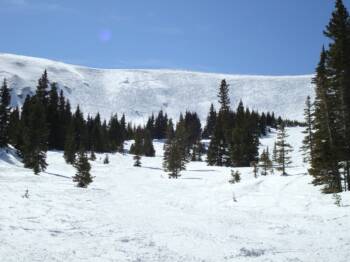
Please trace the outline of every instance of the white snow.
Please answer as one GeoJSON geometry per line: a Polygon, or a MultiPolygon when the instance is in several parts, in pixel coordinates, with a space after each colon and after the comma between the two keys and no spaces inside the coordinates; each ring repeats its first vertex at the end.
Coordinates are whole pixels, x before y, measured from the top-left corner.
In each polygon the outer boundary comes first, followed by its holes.
{"type": "MultiPolygon", "coordinates": [[[[287,261],[348,262],[350,255],[350,193],[342,193],[343,207],[336,207],[331,195],[320,194],[320,188],[310,185],[311,177],[305,174],[307,167],[302,163],[298,149],[302,136],[300,128],[288,129],[290,142],[295,146],[293,167],[287,170],[290,175],[283,177],[277,174],[254,179],[251,168],[237,168],[242,174],[242,182],[238,184],[228,184],[231,168],[210,167],[203,163],[190,163],[179,180],[168,179],[161,167],[162,144],[156,141],[157,156],[153,158],[142,158],[142,168],[133,167],[132,155],[110,154],[110,165],[102,165],[103,155],[99,155],[97,160],[91,164],[95,180],[86,190],[75,187],[71,179],[75,171],[71,166],[65,164],[61,152],[49,152],[48,157],[50,164],[46,173],[36,176],[29,170],[23,168],[21,163],[11,153],[0,152],[0,262],[37,261],[168,261],[235,261],[287,261]],[[29,198],[22,197],[28,188],[29,198]],[[233,202],[233,194],[238,201],[233,202]]],[[[274,134],[262,140],[263,146],[272,145],[274,138],[274,134]]]]}
{"type": "Polygon", "coordinates": [[[50,80],[58,83],[59,87],[71,101],[73,106],[81,105],[84,113],[94,114],[98,112],[105,118],[109,118],[112,113],[126,113],[128,119],[143,123],[152,112],[157,113],[161,108],[173,118],[177,119],[180,113],[186,110],[197,111],[202,121],[206,118],[211,103],[217,103],[217,91],[221,80],[225,78],[230,85],[230,96],[233,108],[237,106],[240,99],[251,108],[261,111],[273,111],[277,114],[290,119],[303,120],[303,108],[307,95],[313,97],[314,91],[311,82],[312,75],[298,76],[258,76],[217,74],[172,70],[139,70],[107,69],[96,69],[66,64],[50,60],[0,53],[0,79],[6,77],[13,91],[13,105],[21,105],[26,95],[34,92],[38,79],[47,68],[50,80]]]}

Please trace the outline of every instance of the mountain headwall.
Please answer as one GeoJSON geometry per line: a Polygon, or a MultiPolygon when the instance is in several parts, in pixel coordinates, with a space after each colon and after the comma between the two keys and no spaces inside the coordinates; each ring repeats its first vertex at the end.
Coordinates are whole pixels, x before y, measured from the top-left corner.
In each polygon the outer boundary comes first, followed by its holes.
{"type": "Polygon", "coordinates": [[[38,79],[46,68],[51,82],[57,82],[59,89],[63,90],[65,95],[70,101],[73,107],[80,105],[84,113],[94,114],[100,112],[103,117],[107,118],[114,113],[125,113],[127,118],[139,122],[144,121],[152,112],[157,113],[161,108],[172,117],[177,118],[180,112],[188,110],[197,112],[202,120],[205,120],[211,103],[217,106],[217,91],[221,80],[225,78],[230,86],[231,105],[235,108],[240,100],[252,109],[263,111],[273,111],[278,115],[291,119],[302,120],[305,100],[308,94],[313,98],[314,92],[311,82],[312,75],[294,76],[258,76],[219,74],[172,70],[141,70],[119,69],[97,69],[67,64],[51,60],[7,54],[0,54],[0,78],[6,77],[12,90],[12,104],[21,106],[26,95],[34,93],[38,79]]]}

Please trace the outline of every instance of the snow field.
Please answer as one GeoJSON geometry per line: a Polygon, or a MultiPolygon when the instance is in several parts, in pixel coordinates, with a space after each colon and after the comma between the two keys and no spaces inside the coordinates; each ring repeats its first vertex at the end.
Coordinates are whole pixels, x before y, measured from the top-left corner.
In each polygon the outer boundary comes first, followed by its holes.
{"type": "MultiPolygon", "coordinates": [[[[132,155],[112,154],[108,165],[102,164],[104,155],[97,155],[97,160],[92,162],[92,170],[95,180],[86,190],[74,186],[71,178],[75,172],[74,168],[65,163],[61,152],[48,152],[48,171],[38,176],[33,175],[31,170],[24,169],[19,161],[11,153],[0,152],[0,261],[5,262],[38,261],[204,261],[325,261],[347,262],[350,255],[350,196],[348,192],[342,194],[343,208],[335,206],[332,196],[320,194],[320,189],[311,185],[311,177],[305,174],[307,168],[301,161],[298,147],[302,139],[301,128],[291,128],[289,141],[295,148],[293,155],[294,165],[286,171],[291,175],[283,177],[276,174],[254,179],[251,168],[234,168],[242,173],[241,184],[228,184],[231,168],[209,167],[203,162],[191,162],[178,180],[168,178],[162,169],[162,142],[155,142],[157,156],[153,158],[142,158],[142,168],[133,167],[132,155]],[[28,188],[29,198],[22,197],[28,188]],[[233,202],[233,194],[238,201],[233,202]]],[[[268,144],[272,150],[274,134],[267,138],[263,139],[261,149],[268,144]]]]}

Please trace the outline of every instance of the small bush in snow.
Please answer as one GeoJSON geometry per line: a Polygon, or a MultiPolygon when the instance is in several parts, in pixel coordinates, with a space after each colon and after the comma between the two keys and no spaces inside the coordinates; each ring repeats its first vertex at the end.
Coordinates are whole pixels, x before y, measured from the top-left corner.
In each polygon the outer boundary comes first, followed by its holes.
{"type": "Polygon", "coordinates": [[[241,180],[241,175],[239,171],[237,171],[231,170],[231,179],[229,181],[229,183],[235,184],[233,183],[239,183],[241,180]]]}
{"type": "Polygon", "coordinates": [[[21,197],[26,198],[28,199],[29,197],[29,191],[30,190],[26,189],[25,194],[21,197]]]}
{"type": "Polygon", "coordinates": [[[103,164],[109,164],[109,158],[108,154],[106,154],[104,160],[103,159],[103,164]]]}
{"type": "Polygon", "coordinates": [[[333,196],[334,202],[335,200],[334,204],[339,207],[343,206],[342,205],[342,199],[340,194],[334,193],[333,196]]]}

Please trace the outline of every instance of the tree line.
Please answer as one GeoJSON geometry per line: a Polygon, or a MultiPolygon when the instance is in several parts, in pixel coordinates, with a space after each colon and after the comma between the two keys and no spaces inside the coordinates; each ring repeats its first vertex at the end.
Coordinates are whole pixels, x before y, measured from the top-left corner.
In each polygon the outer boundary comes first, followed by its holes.
{"type": "Polygon", "coordinates": [[[258,158],[259,137],[266,135],[270,129],[282,125],[293,125],[299,123],[275,117],[274,113],[259,113],[244,107],[241,100],[236,111],[231,110],[228,95],[228,86],[225,80],[222,81],[218,93],[220,108],[217,113],[212,103],[209,110],[206,125],[202,128],[200,120],[196,112],[187,111],[180,116],[176,124],[161,109],[156,116],[152,114],[148,119],[145,125],[134,126],[131,122],[127,122],[124,114],[119,118],[117,114],[113,115],[108,121],[101,118],[99,114],[85,117],[79,106],[73,112],[69,100],[65,98],[63,91],[58,89],[57,84],[49,81],[46,69],[38,81],[34,96],[26,96],[22,109],[10,107],[11,94],[5,79],[0,89],[0,147],[5,147],[10,144],[15,147],[22,158],[25,167],[33,169],[35,175],[45,170],[47,166],[46,155],[47,150],[63,150],[65,161],[77,167],[89,169],[88,160],[95,160],[95,153],[124,152],[124,140],[135,140],[130,149],[130,153],[135,155],[135,166],[141,166],[141,156],[155,157],[155,150],[152,143],[154,139],[164,140],[164,168],[169,171],[172,177],[178,177],[180,172],[188,161],[202,161],[205,154],[208,165],[231,166],[248,166],[258,158]],[[208,147],[202,142],[203,138],[210,141],[208,147]]]}

